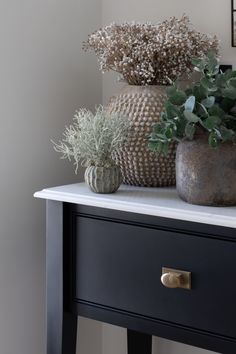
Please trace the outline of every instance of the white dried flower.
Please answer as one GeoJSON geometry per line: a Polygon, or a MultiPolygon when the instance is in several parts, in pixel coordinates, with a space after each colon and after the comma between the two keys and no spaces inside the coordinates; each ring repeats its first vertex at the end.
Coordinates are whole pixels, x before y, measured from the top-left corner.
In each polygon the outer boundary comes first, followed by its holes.
{"type": "Polygon", "coordinates": [[[114,23],[99,30],[90,35],[88,39],[84,44],[84,50],[93,49],[98,57],[101,71],[103,72],[113,70],[117,72],[122,76],[124,80],[133,85],[145,85],[150,84],[155,85],[159,84],[164,85],[168,84],[170,80],[174,81],[183,75],[191,72],[193,68],[191,63],[192,57],[203,57],[210,49],[218,53],[219,42],[216,36],[212,37],[200,33],[193,29],[187,16],[183,15],[180,19],[173,17],[159,24],[153,25],[149,23],[142,24],[133,22],[119,25],[114,23]]]}
{"type": "Polygon", "coordinates": [[[99,106],[94,114],[90,111],[86,109],[81,109],[74,115],[74,123],[65,129],[62,140],[57,143],[53,141],[52,142],[56,151],[62,154],[63,159],[67,158],[71,161],[72,157],[74,160],[76,174],[77,172],[80,161],[82,166],[91,166],[108,167],[114,165],[115,163],[112,158],[113,153],[121,148],[126,141],[129,132],[130,124],[129,119],[118,113],[110,113],[104,110],[103,106],[99,106]]]}

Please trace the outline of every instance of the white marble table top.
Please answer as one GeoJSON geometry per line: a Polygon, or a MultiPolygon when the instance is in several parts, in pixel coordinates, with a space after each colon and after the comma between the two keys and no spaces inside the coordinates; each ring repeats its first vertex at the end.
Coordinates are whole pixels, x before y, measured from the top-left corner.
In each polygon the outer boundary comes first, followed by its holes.
{"type": "Polygon", "coordinates": [[[169,218],[221,226],[236,228],[236,207],[210,207],[191,205],[182,201],[178,196],[175,188],[153,188],[137,187],[122,185],[118,191],[114,194],[96,194],[90,191],[85,183],[74,184],[45,189],[34,194],[36,198],[46,199],[98,207],[149,215],[169,218]]]}

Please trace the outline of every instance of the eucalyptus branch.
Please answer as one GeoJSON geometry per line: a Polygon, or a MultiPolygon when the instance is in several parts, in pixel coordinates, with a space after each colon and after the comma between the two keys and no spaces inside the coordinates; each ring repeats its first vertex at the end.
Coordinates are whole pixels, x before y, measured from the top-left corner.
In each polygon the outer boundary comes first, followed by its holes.
{"type": "Polygon", "coordinates": [[[165,104],[165,109],[162,114],[160,122],[154,125],[152,134],[149,138],[149,146],[151,150],[164,153],[168,152],[168,146],[171,141],[179,141],[182,139],[194,140],[197,132],[201,132],[208,136],[209,145],[215,148],[220,144],[227,142],[236,143],[236,71],[230,70],[224,73],[219,71],[219,63],[213,52],[209,52],[207,56],[193,60],[193,64],[196,70],[202,74],[200,81],[183,91],[175,83],[167,90],[168,98],[165,104]]]}

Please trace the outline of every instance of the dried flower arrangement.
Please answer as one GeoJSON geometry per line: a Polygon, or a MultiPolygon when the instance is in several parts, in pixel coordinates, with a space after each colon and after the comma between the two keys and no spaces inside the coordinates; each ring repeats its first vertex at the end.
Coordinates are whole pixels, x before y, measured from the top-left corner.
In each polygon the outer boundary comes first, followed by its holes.
{"type": "Polygon", "coordinates": [[[120,25],[113,23],[91,34],[83,47],[85,50],[92,49],[98,57],[102,72],[112,70],[119,73],[122,79],[133,85],[165,85],[175,80],[183,75],[192,71],[192,66],[191,59],[196,56],[201,57],[205,55],[210,49],[217,53],[219,44],[218,39],[198,32],[191,26],[189,18],[184,14],[180,19],[173,17],[157,25],[136,23],[125,23],[120,25]]]}
{"type": "Polygon", "coordinates": [[[112,158],[112,154],[124,144],[127,138],[130,125],[129,121],[122,115],[118,113],[109,113],[101,106],[99,106],[94,114],[90,111],[86,109],[81,109],[74,115],[74,124],[68,126],[63,134],[63,139],[57,143],[53,141],[52,142],[56,151],[62,154],[62,158],[71,160],[72,157],[75,162],[75,172],[77,173],[80,160],[82,166],[89,166],[110,167],[116,165],[112,158]]]}

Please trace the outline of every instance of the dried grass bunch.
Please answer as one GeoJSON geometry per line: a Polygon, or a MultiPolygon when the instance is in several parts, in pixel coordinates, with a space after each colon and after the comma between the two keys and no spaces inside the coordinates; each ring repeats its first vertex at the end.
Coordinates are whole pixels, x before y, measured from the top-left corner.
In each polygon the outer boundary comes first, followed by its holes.
{"type": "Polygon", "coordinates": [[[62,140],[58,143],[52,142],[56,151],[62,154],[62,158],[71,160],[73,157],[75,166],[75,172],[77,172],[80,161],[82,166],[90,166],[109,167],[115,164],[112,158],[113,151],[120,149],[125,142],[129,131],[130,124],[126,117],[118,113],[107,113],[102,106],[99,106],[94,114],[90,111],[86,109],[81,109],[74,115],[74,123],[65,129],[62,140]]]}
{"type": "Polygon", "coordinates": [[[212,37],[201,33],[192,28],[189,18],[185,14],[179,19],[173,17],[157,25],[136,23],[126,23],[119,25],[114,23],[99,30],[91,34],[83,47],[86,50],[90,49],[94,50],[99,60],[101,72],[112,70],[118,72],[125,81],[132,85],[166,85],[180,77],[184,74],[191,72],[193,68],[191,62],[192,57],[203,57],[210,49],[217,53],[219,44],[218,40],[216,36],[212,37]]]}

